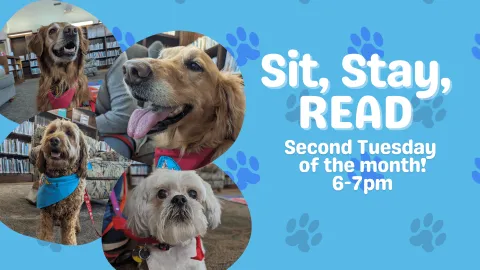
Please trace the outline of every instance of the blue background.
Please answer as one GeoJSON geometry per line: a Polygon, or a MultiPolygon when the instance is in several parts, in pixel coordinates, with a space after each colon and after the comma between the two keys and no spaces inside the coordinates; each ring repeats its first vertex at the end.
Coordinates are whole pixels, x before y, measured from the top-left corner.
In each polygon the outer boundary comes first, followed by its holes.
{"type": "MultiPolygon", "coordinates": [[[[480,220],[478,209],[480,185],[472,180],[476,157],[480,156],[478,134],[480,61],[472,55],[472,47],[477,46],[475,36],[480,29],[477,23],[480,1],[435,0],[431,5],[421,0],[387,1],[346,1],[312,0],[305,4],[297,0],[269,1],[202,1],[186,0],[181,4],[175,1],[69,1],[93,14],[110,29],[116,27],[140,40],[156,33],[174,30],[185,30],[202,33],[226,45],[226,33],[234,33],[239,26],[258,35],[260,58],[248,61],[241,69],[244,77],[247,100],[247,111],[241,135],[231,149],[215,162],[227,171],[227,158],[235,159],[238,151],[258,159],[260,182],[247,186],[243,191],[251,212],[253,229],[250,242],[245,252],[230,269],[478,269],[478,251],[480,220]],[[450,77],[454,86],[441,105],[447,112],[446,118],[428,129],[420,123],[413,123],[409,129],[401,131],[380,130],[322,131],[314,127],[308,131],[301,129],[298,123],[287,121],[287,98],[306,88],[268,89],[261,84],[261,77],[267,74],[261,69],[261,59],[265,54],[278,53],[287,56],[288,49],[297,49],[301,54],[310,53],[321,65],[312,78],[330,78],[331,87],[326,99],[333,95],[352,95],[356,102],[363,95],[373,95],[381,101],[388,95],[400,95],[411,98],[417,89],[374,89],[370,84],[360,90],[350,90],[342,85],[341,78],[346,75],[341,66],[342,60],[351,44],[351,34],[360,35],[361,27],[367,27],[371,33],[378,32],[383,36],[384,60],[436,61],[440,63],[442,77],[450,77]],[[331,187],[333,175],[320,171],[302,174],[298,172],[298,162],[311,156],[289,156],[284,154],[284,142],[289,139],[300,141],[328,142],[361,139],[373,141],[402,141],[409,140],[438,143],[436,159],[427,161],[427,173],[390,173],[385,175],[393,180],[393,190],[373,192],[365,195],[351,186],[337,192],[331,187]],[[412,221],[418,217],[421,221],[427,213],[432,213],[435,220],[444,220],[442,232],[448,235],[445,242],[430,253],[410,244],[412,221]],[[311,220],[319,220],[318,232],[322,234],[322,241],[305,252],[286,243],[288,220],[299,218],[307,212],[311,220]]],[[[2,265],[20,269],[40,268],[59,269],[111,269],[103,254],[100,240],[82,246],[63,247],[59,253],[39,244],[35,239],[19,235],[0,223],[0,253],[3,259],[2,265]]],[[[29,1],[8,1],[1,6],[0,21],[1,26],[29,1]]],[[[17,125],[1,116],[0,138],[5,138],[17,125]]],[[[360,155],[356,147],[356,155],[340,157],[343,161],[360,155]]],[[[386,161],[394,157],[382,156],[386,161]]]]}

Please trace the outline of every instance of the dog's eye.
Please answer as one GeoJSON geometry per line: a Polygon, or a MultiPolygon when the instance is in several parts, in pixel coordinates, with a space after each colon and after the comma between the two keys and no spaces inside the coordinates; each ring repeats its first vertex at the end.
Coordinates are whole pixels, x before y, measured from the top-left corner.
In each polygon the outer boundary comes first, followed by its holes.
{"type": "Polygon", "coordinates": [[[157,196],[160,199],[164,199],[168,196],[168,192],[166,190],[162,189],[158,191],[157,196]]]}
{"type": "Polygon", "coordinates": [[[55,28],[53,28],[49,30],[49,35],[52,35],[57,32],[57,29],[55,28]]]}
{"type": "Polygon", "coordinates": [[[72,132],[71,131],[67,131],[65,132],[67,136],[71,137],[72,136],[72,132]]]}
{"type": "Polygon", "coordinates": [[[203,70],[203,68],[197,63],[193,61],[187,61],[185,64],[187,68],[193,71],[198,72],[202,72],[203,70]]]}
{"type": "Polygon", "coordinates": [[[50,129],[48,132],[48,134],[52,134],[56,131],[54,129],[50,129]]]}
{"type": "Polygon", "coordinates": [[[188,194],[191,198],[196,199],[197,197],[197,192],[194,190],[190,190],[189,189],[188,194]]]}

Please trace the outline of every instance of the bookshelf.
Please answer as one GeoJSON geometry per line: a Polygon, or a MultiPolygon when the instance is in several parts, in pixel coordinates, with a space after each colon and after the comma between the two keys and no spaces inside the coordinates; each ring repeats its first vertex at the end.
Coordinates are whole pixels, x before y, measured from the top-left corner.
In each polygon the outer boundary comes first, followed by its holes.
{"type": "Polygon", "coordinates": [[[0,183],[31,182],[33,182],[33,166],[30,162],[28,157],[29,151],[31,148],[31,137],[33,135],[35,124],[31,118],[30,120],[26,121],[21,124],[12,132],[8,136],[0,145],[0,183]]]}
{"type": "Polygon", "coordinates": [[[89,51],[86,55],[91,59],[95,59],[95,64],[97,68],[102,69],[108,69],[112,65],[115,60],[122,52],[118,43],[112,33],[101,23],[90,25],[82,28],[83,32],[85,36],[89,41],[89,51]]]}
{"type": "Polygon", "coordinates": [[[152,167],[146,164],[135,161],[132,160],[132,162],[128,169],[127,177],[129,189],[131,189],[137,185],[141,181],[149,175],[152,171],[152,167]]]}
{"type": "Polygon", "coordinates": [[[12,73],[14,77],[16,85],[21,83],[24,82],[24,75],[21,58],[13,56],[0,56],[0,63],[4,68],[6,72],[6,74],[12,73]]]}

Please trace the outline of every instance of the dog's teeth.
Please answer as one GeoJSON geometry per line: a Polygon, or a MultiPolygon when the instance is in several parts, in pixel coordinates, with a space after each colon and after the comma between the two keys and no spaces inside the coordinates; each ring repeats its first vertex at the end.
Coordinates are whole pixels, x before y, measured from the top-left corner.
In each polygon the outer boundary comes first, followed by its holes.
{"type": "Polygon", "coordinates": [[[55,157],[60,157],[60,153],[55,153],[53,152],[52,151],[51,156],[57,158],[55,157]]]}
{"type": "Polygon", "coordinates": [[[70,49],[66,48],[64,48],[65,52],[75,52],[75,49],[77,48],[74,47],[70,49]]]}

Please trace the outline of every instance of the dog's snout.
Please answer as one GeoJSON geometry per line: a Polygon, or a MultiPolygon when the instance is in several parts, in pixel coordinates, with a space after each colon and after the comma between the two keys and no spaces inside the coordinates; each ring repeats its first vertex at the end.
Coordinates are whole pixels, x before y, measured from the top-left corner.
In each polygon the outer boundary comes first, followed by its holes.
{"type": "Polygon", "coordinates": [[[53,146],[58,146],[60,143],[60,139],[56,137],[54,137],[50,139],[50,144],[53,146]]]}
{"type": "Polygon", "coordinates": [[[177,195],[173,197],[171,201],[172,203],[173,204],[178,206],[182,206],[186,204],[187,202],[187,198],[183,195],[177,195]]]}
{"type": "Polygon", "coordinates": [[[128,61],[124,64],[123,69],[124,77],[127,83],[136,84],[138,84],[148,79],[149,79],[152,74],[152,70],[149,64],[145,62],[141,61],[128,61]]]}
{"type": "Polygon", "coordinates": [[[78,31],[76,27],[71,25],[64,27],[64,34],[67,35],[73,35],[77,34],[78,31]]]}

